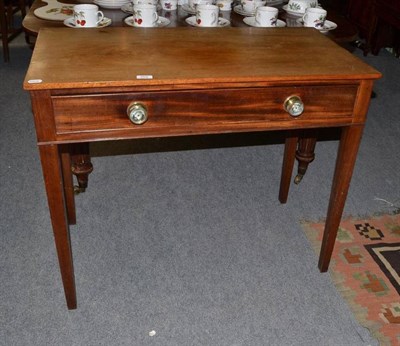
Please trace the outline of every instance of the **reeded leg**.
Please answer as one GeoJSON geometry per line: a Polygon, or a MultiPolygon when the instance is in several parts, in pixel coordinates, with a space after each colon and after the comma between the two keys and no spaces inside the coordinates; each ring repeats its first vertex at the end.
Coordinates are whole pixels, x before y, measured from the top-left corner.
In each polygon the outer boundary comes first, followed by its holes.
{"type": "Polygon", "coordinates": [[[335,242],[343,211],[350,183],[363,130],[363,126],[350,126],[342,129],[342,133],[339,146],[331,192],[325,227],[318,266],[321,272],[326,272],[328,269],[335,242]]]}
{"type": "Polygon", "coordinates": [[[69,224],[76,224],[75,200],[74,191],[72,171],[70,152],[70,146],[63,146],[61,150],[61,157],[63,177],[65,198],[66,200],[66,205],[68,220],[69,224]]]}
{"type": "Polygon", "coordinates": [[[286,136],[284,154],[282,166],[281,178],[279,196],[279,201],[282,203],[286,203],[287,201],[290,184],[295,158],[296,149],[298,141],[297,133],[293,132],[287,137],[286,136]]]}
{"type": "Polygon", "coordinates": [[[66,206],[62,168],[61,156],[58,145],[39,145],[39,149],[44,179],[47,195],[49,208],[58,258],[68,309],[75,309],[77,305],[73,264],[69,230],[66,213],[66,206]]]}
{"type": "Polygon", "coordinates": [[[71,157],[72,163],[72,173],[77,177],[78,185],[75,189],[75,193],[79,193],[85,191],[88,185],[88,179],[89,175],[93,170],[93,166],[90,159],[89,143],[81,143],[72,145],[72,153],[71,157]]]}
{"type": "Polygon", "coordinates": [[[314,160],[315,156],[314,152],[316,143],[317,135],[317,130],[310,130],[305,133],[304,132],[299,140],[298,148],[296,152],[296,158],[298,161],[298,173],[294,180],[295,184],[299,184],[306,172],[309,164],[314,160]]]}

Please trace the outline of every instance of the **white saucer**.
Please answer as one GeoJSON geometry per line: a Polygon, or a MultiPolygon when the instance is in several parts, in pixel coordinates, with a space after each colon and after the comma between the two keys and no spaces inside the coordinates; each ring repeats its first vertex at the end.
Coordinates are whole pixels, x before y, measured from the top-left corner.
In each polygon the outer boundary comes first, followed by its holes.
{"type": "Polygon", "coordinates": [[[293,11],[288,8],[288,5],[284,5],[283,7],[282,5],[282,9],[288,13],[289,14],[293,16],[302,16],[306,13],[305,12],[301,12],[293,11]]]}
{"type": "Polygon", "coordinates": [[[196,10],[192,8],[187,4],[183,4],[181,7],[184,11],[189,13],[190,14],[196,14],[196,10]]]}
{"type": "Polygon", "coordinates": [[[235,12],[241,15],[246,16],[254,16],[255,12],[256,11],[251,12],[247,12],[243,10],[242,5],[238,5],[234,6],[234,12],[235,12]]]}
{"type": "MultiPolygon", "coordinates": [[[[186,23],[192,26],[197,27],[205,28],[209,28],[211,27],[207,27],[199,26],[196,21],[196,16],[192,16],[185,19],[186,23]]],[[[225,27],[230,25],[230,21],[226,19],[219,17],[218,19],[218,23],[216,27],[225,27]]]]}
{"type": "Polygon", "coordinates": [[[74,21],[74,17],[69,17],[71,18],[68,18],[63,22],[67,27],[76,28],[90,29],[91,28],[102,28],[111,25],[112,21],[110,18],[104,17],[102,21],[96,26],[98,27],[82,27],[75,25],[74,21]]]}
{"type": "MultiPolygon", "coordinates": [[[[158,20],[157,20],[155,28],[156,27],[164,27],[169,25],[170,24],[170,20],[164,17],[159,16],[158,20]]],[[[130,16],[126,18],[125,17],[124,21],[126,24],[133,27],[140,28],[139,26],[135,26],[134,24],[134,20],[133,16],[130,16]]],[[[141,27],[144,28],[153,28],[151,27],[141,27]]]]}
{"type": "MultiPolygon", "coordinates": [[[[260,26],[255,22],[255,18],[254,16],[252,17],[247,17],[243,18],[243,22],[248,25],[254,27],[266,28],[270,28],[271,27],[266,27],[260,26]]],[[[287,24],[283,21],[278,19],[276,27],[279,28],[287,26],[285,25],[287,24]]]]}
{"type": "MultiPolygon", "coordinates": [[[[337,28],[337,24],[333,22],[327,20],[326,19],[323,27],[319,29],[320,28],[314,28],[320,31],[322,33],[326,33],[329,31],[333,30],[337,28]]],[[[303,26],[303,20],[304,19],[300,18],[295,21],[303,26]]]]}

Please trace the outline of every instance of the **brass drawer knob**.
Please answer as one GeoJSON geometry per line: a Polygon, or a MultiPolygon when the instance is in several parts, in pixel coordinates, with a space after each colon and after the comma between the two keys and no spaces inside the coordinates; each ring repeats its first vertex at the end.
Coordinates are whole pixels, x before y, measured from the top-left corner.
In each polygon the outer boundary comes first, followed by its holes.
{"type": "Polygon", "coordinates": [[[145,106],[142,104],[137,102],[133,102],[128,106],[127,110],[127,114],[131,122],[136,125],[140,125],[146,122],[148,118],[147,110],[145,106]]]}
{"type": "Polygon", "coordinates": [[[301,115],[303,113],[304,109],[304,105],[300,97],[295,95],[292,95],[285,100],[284,105],[284,109],[293,117],[297,117],[301,115]]]}

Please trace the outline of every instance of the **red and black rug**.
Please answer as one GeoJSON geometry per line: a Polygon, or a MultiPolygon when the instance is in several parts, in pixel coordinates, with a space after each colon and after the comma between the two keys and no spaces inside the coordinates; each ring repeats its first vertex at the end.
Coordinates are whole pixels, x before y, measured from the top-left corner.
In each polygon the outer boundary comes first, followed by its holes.
{"type": "MultiPolygon", "coordinates": [[[[332,278],[337,288],[348,303],[360,324],[369,329],[372,335],[380,341],[381,345],[400,345],[400,214],[379,216],[369,219],[353,219],[343,220],[340,226],[329,270],[332,278]]],[[[308,237],[318,253],[321,245],[324,223],[303,223],[304,228],[308,237]]]]}

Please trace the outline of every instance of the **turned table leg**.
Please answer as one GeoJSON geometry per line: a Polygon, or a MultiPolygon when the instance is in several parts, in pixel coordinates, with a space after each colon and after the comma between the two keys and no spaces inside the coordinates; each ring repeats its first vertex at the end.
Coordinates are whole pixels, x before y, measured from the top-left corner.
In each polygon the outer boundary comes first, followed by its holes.
{"type": "Polygon", "coordinates": [[[71,156],[72,164],[72,172],[77,178],[78,184],[75,188],[75,193],[79,193],[85,191],[88,185],[88,179],[89,175],[93,170],[93,166],[90,158],[89,143],[81,143],[72,145],[72,152],[71,156]]]}
{"type": "Polygon", "coordinates": [[[293,131],[286,137],[285,144],[284,155],[283,159],[281,177],[279,195],[279,201],[282,203],[286,203],[287,201],[290,184],[290,182],[292,175],[295,158],[297,143],[298,145],[298,137],[297,132],[293,131]]]}
{"type": "Polygon", "coordinates": [[[315,156],[314,152],[317,138],[317,130],[311,130],[301,134],[303,135],[299,138],[298,147],[296,154],[296,158],[298,161],[298,173],[294,180],[295,184],[299,184],[306,172],[309,164],[314,160],[315,156]]]}
{"type": "Polygon", "coordinates": [[[63,179],[66,204],[67,215],[69,224],[76,224],[76,218],[75,201],[73,181],[72,172],[72,168],[70,152],[70,146],[66,145],[66,146],[61,147],[61,159],[63,179]]]}

